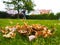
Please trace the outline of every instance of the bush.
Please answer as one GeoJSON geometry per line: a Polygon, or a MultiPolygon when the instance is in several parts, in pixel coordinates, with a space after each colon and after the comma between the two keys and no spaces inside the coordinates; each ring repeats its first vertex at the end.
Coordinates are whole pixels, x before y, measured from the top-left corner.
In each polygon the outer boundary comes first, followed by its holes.
{"type": "Polygon", "coordinates": [[[57,16],[55,15],[51,15],[46,14],[42,15],[26,15],[26,18],[29,19],[45,19],[52,20],[57,19],[57,16]]]}
{"type": "MultiPolygon", "coordinates": [[[[40,19],[38,20],[42,19],[46,19],[51,20],[59,19],[60,15],[60,13],[57,13],[55,16],[54,13],[49,13],[51,14],[44,14],[32,15],[26,15],[26,18],[29,19],[40,19]]],[[[9,18],[16,19],[18,15],[18,14],[12,15],[5,12],[0,11],[0,18],[9,18]]],[[[19,14],[19,17],[21,20],[23,17],[23,15],[21,14],[19,14]]]]}
{"type": "Polygon", "coordinates": [[[59,18],[60,20],[60,12],[59,12],[56,14],[58,20],[59,18]]]}
{"type": "Polygon", "coordinates": [[[0,11],[0,18],[5,18],[9,17],[9,14],[5,12],[0,11]]]}

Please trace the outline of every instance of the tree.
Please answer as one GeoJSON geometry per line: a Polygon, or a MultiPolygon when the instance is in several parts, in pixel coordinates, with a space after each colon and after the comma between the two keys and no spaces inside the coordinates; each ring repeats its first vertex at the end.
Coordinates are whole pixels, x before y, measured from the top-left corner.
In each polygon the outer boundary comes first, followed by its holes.
{"type": "Polygon", "coordinates": [[[52,19],[56,18],[55,17],[54,13],[53,12],[49,14],[49,18],[52,19]]]}
{"type": "Polygon", "coordinates": [[[25,9],[28,10],[28,14],[32,9],[33,11],[33,7],[36,5],[34,4],[33,3],[31,0],[23,0],[24,6],[25,9]]]}
{"type": "Polygon", "coordinates": [[[20,10],[24,9],[28,10],[28,14],[31,10],[33,10],[34,5],[32,1],[33,0],[11,0],[7,1],[3,1],[3,3],[7,4],[10,8],[12,5],[13,9],[13,10],[17,10],[18,14],[17,16],[19,19],[19,14],[20,10]]]}
{"type": "Polygon", "coordinates": [[[60,19],[60,12],[58,12],[57,14],[56,12],[57,19],[60,19]]]}

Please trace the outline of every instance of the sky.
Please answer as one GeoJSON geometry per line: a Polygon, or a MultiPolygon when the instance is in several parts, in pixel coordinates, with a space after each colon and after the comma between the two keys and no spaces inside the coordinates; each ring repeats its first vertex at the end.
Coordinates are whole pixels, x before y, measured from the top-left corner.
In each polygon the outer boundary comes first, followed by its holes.
{"type": "MultiPolygon", "coordinates": [[[[60,12],[60,0],[33,0],[33,1],[36,6],[33,8],[36,10],[47,9],[48,10],[49,9],[53,11],[51,12],[57,13],[55,12],[60,12]]],[[[2,1],[3,0],[0,0],[0,11],[4,11],[5,10],[5,6],[2,1]]]]}

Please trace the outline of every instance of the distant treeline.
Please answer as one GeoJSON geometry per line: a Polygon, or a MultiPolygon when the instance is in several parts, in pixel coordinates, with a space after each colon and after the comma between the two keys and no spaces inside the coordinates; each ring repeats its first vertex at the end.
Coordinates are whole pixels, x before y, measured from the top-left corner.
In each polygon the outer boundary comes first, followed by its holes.
{"type": "MultiPolygon", "coordinates": [[[[29,19],[47,19],[50,20],[48,19],[53,20],[58,20],[60,17],[60,13],[56,13],[54,16],[54,13],[49,13],[51,14],[43,14],[31,15],[26,15],[26,18],[29,19]]],[[[13,15],[11,14],[7,14],[9,13],[0,11],[0,18],[9,18],[16,19],[18,14],[13,15]]],[[[19,14],[19,18],[22,19],[23,17],[23,15],[21,14],[19,14]]]]}

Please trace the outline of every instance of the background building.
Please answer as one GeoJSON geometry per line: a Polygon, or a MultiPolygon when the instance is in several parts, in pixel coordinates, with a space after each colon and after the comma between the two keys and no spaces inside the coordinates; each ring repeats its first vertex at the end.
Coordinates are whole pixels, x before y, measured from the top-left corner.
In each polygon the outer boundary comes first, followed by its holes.
{"type": "Polygon", "coordinates": [[[51,13],[51,10],[41,9],[40,12],[40,14],[47,14],[51,13]]]}

